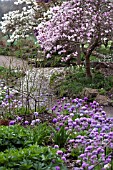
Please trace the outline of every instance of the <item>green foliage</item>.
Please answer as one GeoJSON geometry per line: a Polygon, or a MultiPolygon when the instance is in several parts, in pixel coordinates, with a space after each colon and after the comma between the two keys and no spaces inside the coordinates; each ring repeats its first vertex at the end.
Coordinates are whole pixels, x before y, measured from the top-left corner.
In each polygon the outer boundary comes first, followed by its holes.
{"type": "Polygon", "coordinates": [[[48,147],[42,147],[35,145],[31,146],[30,147],[18,150],[14,149],[8,150],[4,153],[2,151],[0,154],[0,170],[2,170],[2,168],[10,168],[14,170],[48,170],[54,170],[54,168],[57,164],[58,165],[61,167],[61,170],[66,170],[62,162],[63,162],[58,156],[55,149],[48,147]],[[53,165],[52,161],[55,160],[55,162],[53,165]]]}
{"type": "Polygon", "coordinates": [[[9,67],[10,68],[6,68],[2,66],[0,66],[0,78],[9,79],[10,79],[10,80],[19,78],[25,75],[25,73],[17,69],[12,69],[9,67]]]}
{"type": "Polygon", "coordinates": [[[63,67],[67,66],[67,63],[61,62],[61,57],[62,59],[61,55],[56,55],[52,56],[52,57],[47,59],[46,57],[45,59],[43,55],[42,59],[44,60],[37,60],[36,63],[37,67],[41,67],[39,66],[44,67],[63,67]]]}
{"type": "Polygon", "coordinates": [[[60,129],[61,130],[54,130],[53,140],[55,144],[56,144],[60,147],[64,147],[68,139],[69,135],[69,132],[68,134],[64,127],[63,125],[60,129]]]}
{"type": "Polygon", "coordinates": [[[0,55],[8,55],[8,49],[6,47],[2,48],[0,46],[0,55]]]}
{"type": "Polygon", "coordinates": [[[11,126],[9,127],[5,126],[1,126],[0,129],[0,151],[3,151],[10,148],[22,148],[27,147],[33,144],[37,143],[39,145],[45,145],[50,141],[51,131],[51,127],[46,125],[47,124],[39,124],[39,125],[33,128],[28,127],[26,128],[23,127],[18,125],[11,126]]]}
{"type": "Polygon", "coordinates": [[[4,71],[5,73],[7,69],[2,66],[0,66],[0,73],[1,75],[4,71]]]}
{"type": "Polygon", "coordinates": [[[50,82],[51,86],[55,89],[55,93],[61,97],[64,96],[75,97],[79,97],[84,87],[92,88],[101,89],[103,88],[104,92],[108,91],[109,90],[113,87],[113,76],[110,76],[106,77],[101,73],[94,70],[92,70],[92,78],[87,78],[85,74],[85,68],[82,66],[79,67],[75,67],[71,68],[70,66],[70,70],[69,70],[64,78],[62,75],[62,81],[58,81],[59,77],[61,80],[61,74],[57,75],[54,74],[51,78],[50,82]]]}
{"type": "MultiPolygon", "coordinates": [[[[39,48],[39,46],[37,43],[35,46],[35,41],[36,41],[34,37],[32,36],[29,37],[25,39],[19,38],[21,39],[16,40],[15,42],[11,44],[12,43],[5,43],[5,47],[4,45],[2,46],[1,44],[0,49],[0,54],[3,55],[12,56],[21,57],[25,59],[29,57],[32,57],[37,55],[37,48],[39,48]]],[[[1,38],[3,39],[5,38],[5,42],[6,42],[8,37],[3,37],[1,38]]]]}
{"type": "Polygon", "coordinates": [[[0,89],[0,105],[5,97],[5,92],[6,94],[5,90],[0,89]]]}
{"type": "Polygon", "coordinates": [[[45,113],[47,110],[46,111],[47,107],[45,106],[40,106],[35,110],[39,113],[45,113]]]}
{"type": "Polygon", "coordinates": [[[112,41],[109,41],[107,46],[106,46],[102,44],[100,48],[97,49],[98,52],[103,54],[107,55],[111,54],[110,47],[112,43],[112,41]]]}
{"type": "Polygon", "coordinates": [[[31,110],[30,110],[27,108],[23,106],[24,107],[18,108],[15,109],[15,114],[20,116],[23,115],[27,115],[31,114],[31,110]]]}
{"type": "Polygon", "coordinates": [[[76,148],[75,148],[71,150],[71,156],[76,160],[81,153],[80,147],[76,148]]]}
{"type": "Polygon", "coordinates": [[[33,129],[33,133],[34,141],[35,142],[39,145],[45,145],[49,143],[50,141],[51,143],[51,136],[52,130],[51,126],[46,125],[46,123],[42,123],[44,124],[39,124],[38,126],[33,129]]]}

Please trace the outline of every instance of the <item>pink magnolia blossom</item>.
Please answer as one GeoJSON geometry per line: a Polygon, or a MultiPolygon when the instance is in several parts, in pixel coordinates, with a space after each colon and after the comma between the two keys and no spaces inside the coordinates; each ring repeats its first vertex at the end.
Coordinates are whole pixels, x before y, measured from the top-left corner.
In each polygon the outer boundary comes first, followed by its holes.
{"type": "Polygon", "coordinates": [[[111,41],[113,34],[113,5],[111,1],[109,0],[79,0],[69,0],[71,1],[63,2],[61,6],[51,8],[51,10],[52,16],[50,20],[44,20],[42,23],[38,25],[37,29],[38,35],[37,34],[37,39],[45,51],[50,51],[55,47],[53,46],[57,46],[56,51],[60,49],[64,49],[66,50],[70,43],[68,42],[74,41],[80,43],[86,43],[88,42],[89,44],[95,41],[96,37],[100,43],[104,38],[110,39],[111,41]]]}

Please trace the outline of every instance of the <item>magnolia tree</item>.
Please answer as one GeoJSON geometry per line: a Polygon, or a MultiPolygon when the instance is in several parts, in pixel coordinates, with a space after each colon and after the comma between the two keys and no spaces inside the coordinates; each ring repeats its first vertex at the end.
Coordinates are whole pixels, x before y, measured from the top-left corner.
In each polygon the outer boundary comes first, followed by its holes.
{"type": "Polygon", "coordinates": [[[4,20],[1,23],[1,29],[3,33],[8,35],[9,36],[9,40],[7,41],[12,42],[16,39],[17,39],[21,37],[24,38],[28,36],[28,35],[32,33],[33,28],[36,27],[37,23],[37,20],[35,18],[35,7],[37,10],[36,3],[36,2],[32,0],[33,1],[27,0],[28,1],[20,0],[19,0],[15,2],[15,5],[24,4],[23,7],[23,8],[20,12],[19,10],[13,11],[8,12],[10,13],[4,14],[4,15],[2,19],[4,20]]]}
{"type": "MultiPolygon", "coordinates": [[[[50,16],[48,20],[45,19],[38,25],[37,30],[37,39],[40,44],[42,48],[47,54],[47,58],[51,57],[54,52],[58,51],[59,54],[66,54],[66,52],[66,51],[71,43],[75,45],[75,48],[77,44],[81,46],[82,50],[85,55],[86,73],[87,77],[91,77],[90,64],[90,57],[92,53],[93,50],[102,44],[103,40],[113,40],[113,2],[109,0],[68,0],[70,1],[63,2],[60,6],[56,6],[52,8],[46,14],[50,16]],[[84,45],[87,45],[87,48],[84,48],[84,45]]],[[[73,54],[76,58],[77,54],[76,50],[72,50],[71,54],[67,55],[63,58],[61,59],[64,61],[68,61],[73,54]]]]}
{"type": "Polygon", "coordinates": [[[23,5],[23,8],[21,10],[11,11],[3,16],[0,29],[1,29],[3,33],[9,36],[8,42],[13,42],[17,39],[20,38],[24,38],[34,34],[35,29],[39,23],[40,23],[43,18],[41,17],[43,16],[42,14],[52,5],[56,5],[56,0],[36,0],[38,1],[32,0],[18,0],[14,2],[16,6],[17,5],[23,5]]]}

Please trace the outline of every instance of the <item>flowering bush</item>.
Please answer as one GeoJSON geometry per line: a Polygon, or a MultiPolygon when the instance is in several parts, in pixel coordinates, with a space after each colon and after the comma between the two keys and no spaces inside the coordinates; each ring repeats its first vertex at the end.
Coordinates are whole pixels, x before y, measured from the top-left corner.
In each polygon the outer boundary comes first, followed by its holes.
{"type": "Polygon", "coordinates": [[[84,52],[86,60],[86,66],[87,76],[91,76],[90,69],[90,64],[89,59],[91,54],[93,50],[97,47],[105,40],[112,40],[113,30],[113,5],[111,1],[109,0],[85,0],[87,1],[79,0],[72,0],[70,1],[63,2],[61,6],[56,6],[52,8],[50,8],[48,12],[47,10],[47,16],[48,14],[50,19],[44,19],[39,25],[38,24],[36,37],[42,48],[47,54],[47,58],[51,57],[52,53],[58,51],[59,54],[65,54],[65,57],[61,59],[63,60],[61,61],[69,61],[72,55],[76,57],[77,55],[76,51],[75,50],[75,45],[79,44],[82,48],[83,53],[84,52]],[[66,56],[67,49],[70,47],[71,54],[67,55],[66,56]],[[84,47],[87,43],[87,47],[85,49],[84,47]]]}
{"type": "Polygon", "coordinates": [[[3,16],[3,21],[1,23],[1,29],[3,33],[8,34],[9,38],[8,42],[13,42],[17,39],[21,37],[21,38],[25,38],[29,36],[34,34],[33,29],[34,31],[39,22],[37,18],[40,16],[41,16],[41,14],[40,9],[41,11],[41,6],[38,6],[38,5],[35,0],[26,0],[28,1],[22,0],[17,0],[17,1],[13,3],[16,5],[23,4],[23,7],[21,11],[17,10],[15,11],[11,11],[3,16]]]}

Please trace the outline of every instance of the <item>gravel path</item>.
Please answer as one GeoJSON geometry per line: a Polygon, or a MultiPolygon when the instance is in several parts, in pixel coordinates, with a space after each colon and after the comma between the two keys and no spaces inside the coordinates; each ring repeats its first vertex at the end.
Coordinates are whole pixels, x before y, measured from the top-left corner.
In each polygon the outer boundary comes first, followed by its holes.
{"type": "Polygon", "coordinates": [[[3,66],[9,68],[9,66],[12,68],[19,68],[24,70],[28,70],[29,67],[26,61],[15,57],[13,56],[6,56],[0,55],[0,66],[3,66]]]}

